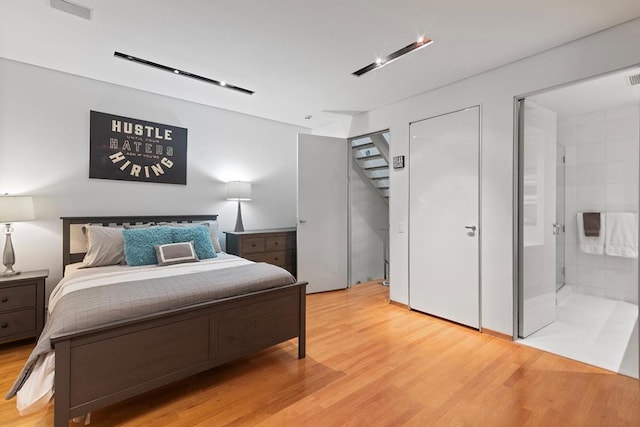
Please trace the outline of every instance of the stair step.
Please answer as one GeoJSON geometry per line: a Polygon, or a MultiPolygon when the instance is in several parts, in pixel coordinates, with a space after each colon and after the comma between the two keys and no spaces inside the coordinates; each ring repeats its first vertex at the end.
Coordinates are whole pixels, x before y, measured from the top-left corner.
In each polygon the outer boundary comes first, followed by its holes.
{"type": "Polygon", "coordinates": [[[382,180],[389,179],[389,176],[377,176],[373,177],[369,177],[370,180],[382,180]]]}
{"type": "Polygon", "coordinates": [[[389,186],[383,186],[379,187],[375,187],[379,190],[388,190],[389,188],[389,186]]]}
{"type": "Polygon", "coordinates": [[[375,146],[376,145],[371,142],[369,143],[368,143],[357,145],[352,145],[352,149],[355,150],[357,150],[369,148],[374,148],[375,146]]]}
{"type": "Polygon", "coordinates": [[[364,167],[361,169],[365,170],[370,171],[384,170],[388,170],[389,166],[387,165],[383,165],[385,166],[376,166],[364,167]]]}
{"type": "Polygon", "coordinates": [[[356,156],[356,160],[370,160],[383,159],[383,156],[380,154],[371,154],[373,155],[368,155],[357,157],[356,156]]]}

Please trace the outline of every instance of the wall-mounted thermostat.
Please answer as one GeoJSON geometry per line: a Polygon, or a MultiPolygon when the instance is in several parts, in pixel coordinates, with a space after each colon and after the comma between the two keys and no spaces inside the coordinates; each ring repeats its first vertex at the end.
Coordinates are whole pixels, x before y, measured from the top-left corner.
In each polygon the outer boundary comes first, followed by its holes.
{"type": "Polygon", "coordinates": [[[393,168],[396,169],[400,169],[404,168],[404,164],[405,156],[394,156],[393,159],[393,168]]]}

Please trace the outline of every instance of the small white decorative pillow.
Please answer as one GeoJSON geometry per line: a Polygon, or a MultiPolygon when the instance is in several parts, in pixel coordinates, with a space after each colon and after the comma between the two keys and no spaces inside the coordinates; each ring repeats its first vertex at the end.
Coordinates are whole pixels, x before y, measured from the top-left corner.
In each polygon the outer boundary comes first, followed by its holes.
{"type": "Polygon", "coordinates": [[[155,245],[156,256],[157,256],[158,265],[162,266],[182,263],[197,262],[199,261],[195,251],[193,241],[188,242],[175,243],[160,245],[155,245]]]}

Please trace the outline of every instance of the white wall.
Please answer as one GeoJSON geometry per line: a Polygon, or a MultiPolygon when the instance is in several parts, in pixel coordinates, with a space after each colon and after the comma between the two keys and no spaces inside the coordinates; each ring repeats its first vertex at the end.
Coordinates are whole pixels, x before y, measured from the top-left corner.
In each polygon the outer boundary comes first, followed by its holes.
{"type": "MultiPolygon", "coordinates": [[[[482,127],[482,193],[481,244],[482,257],[481,270],[482,290],[481,307],[483,327],[512,335],[513,323],[513,148],[514,96],[536,91],[640,63],[640,52],[636,42],[640,37],[640,18],[630,22],[485,73],[358,116],[353,119],[349,135],[359,135],[390,127],[391,137],[391,156],[408,155],[409,123],[418,120],[476,105],[481,105],[482,127]]],[[[391,299],[401,303],[408,303],[408,169],[391,172],[390,234],[391,238],[391,299]]],[[[428,79],[428,68],[424,76],[428,79]]]]}
{"type": "Polygon", "coordinates": [[[242,204],[245,229],[296,226],[296,155],[297,133],[308,129],[240,114],[28,65],[0,58],[0,193],[33,194],[37,221],[15,224],[14,241],[18,269],[27,270],[49,268],[50,274],[47,284],[49,291],[61,276],[61,216],[87,215],[168,214],[193,214],[218,213],[222,230],[234,229],[236,204],[225,200],[224,182],[232,180],[247,180],[253,183],[253,201],[242,204]],[[188,165],[186,186],[177,185],[89,179],[89,110],[98,111],[188,128],[188,165]]]}
{"type": "Polygon", "coordinates": [[[603,212],[638,212],[639,172],[638,168],[640,132],[640,109],[638,105],[629,106],[560,117],[558,123],[558,143],[566,147],[565,186],[565,222],[566,226],[565,251],[566,284],[571,285],[577,292],[634,303],[638,303],[638,278],[637,259],[581,253],[578,246],[576,213],[588,211],[603,212]]]}

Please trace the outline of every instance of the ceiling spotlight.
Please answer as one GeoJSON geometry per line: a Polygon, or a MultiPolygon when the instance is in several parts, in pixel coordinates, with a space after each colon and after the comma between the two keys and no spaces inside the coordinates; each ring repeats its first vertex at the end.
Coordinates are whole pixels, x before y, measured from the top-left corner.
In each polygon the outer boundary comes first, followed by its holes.
{"type": "Polygon", "coordinates": [[[433,41],[427,37],[420,37],[418,40],[390,54],[384,58],[378,58],[372,63],[352,73],[352,75],[359,77],[366,73],[375,69],[379,69],[396,60],[402,56],[419,49],[429,45],[433,43],[433,41]]]}
{"type": "Polygon", "coordinates": [[[113,56],[140,64],[145,65],[186,77],[189,77],[197,80],[240,92],[250,95],[254,94],[254,91],[237,86],[229,84],[223,81],[220,81],[195,74],[157,63],[137,57],[115,51],[113,56]]]}

